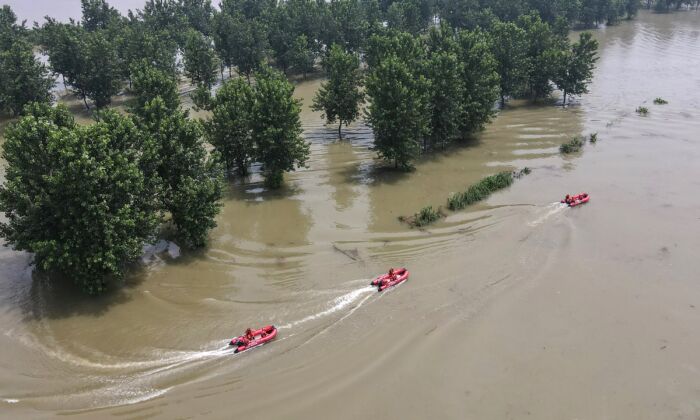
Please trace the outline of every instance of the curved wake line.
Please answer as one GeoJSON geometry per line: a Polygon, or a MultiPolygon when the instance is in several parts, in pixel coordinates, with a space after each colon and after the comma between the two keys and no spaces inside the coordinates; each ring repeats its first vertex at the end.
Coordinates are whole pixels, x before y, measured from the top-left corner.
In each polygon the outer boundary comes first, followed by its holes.
{"type": "Polygon", "coordinates": [[[547,206],[548,211],[542,216],[533,221],[528,223],[528,226],[535,227],[543,223],[553,216],[568,208],[566,204],[559,202],[555,202],[557,203],[552,203],[547,206]]]}
{"type": "Polygon", "coordinates": [[[313,320],[330,315],[341,310],[350,305],[365,293],[374,292],[375,288],[372,286],[367,286],[360,289],[354,290],[336,298],[331,302],[333,302],[332,306],[325,310],[308,316],[301,319],[278,327],[278,329],[288,329],[313,320]]]}

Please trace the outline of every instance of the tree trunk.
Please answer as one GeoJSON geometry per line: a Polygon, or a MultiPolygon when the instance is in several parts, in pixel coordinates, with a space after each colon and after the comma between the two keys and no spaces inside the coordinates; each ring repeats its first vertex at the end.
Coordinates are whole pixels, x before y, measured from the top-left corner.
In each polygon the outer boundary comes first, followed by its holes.
{"type": "Polygon", "coordinates": [[[61,77],[62,75],[63,86],[64,84],[64,89],[67,90],[67,85],[65,79],[65,77],[62,73],[61,77]]]}
{"type": "Polygon", "coordinates": [[[251,85],[250,73],[246,73],[246,76],[248,84],[251,85]]]}
{"type": "Polygon", "coordinates": [[[501,97],[501,108],[502,110],[505,106],[505,95],[502,94],[501,97]]]}
{"type": "Polygon", "coordinates": [[[565,89],[563,92],[564,96],[563,94],[563,107],[567,106],[566,105],[567,96],[567,92],[565,89]]]}
{"type": "Polygon", "coordinates": [[[81,95],[83,96],[84,103],[87,111],[88,110],[90,109],[86,99],[86,95],[85,94],[81,95]]]}
{"type": "Polygon", "coordinates": [[[342,126],[342,122],[341,120],[338,128],[338,131],[339,139],[343,140],[342,139],[342,134],[341,130],[342,126]]]}

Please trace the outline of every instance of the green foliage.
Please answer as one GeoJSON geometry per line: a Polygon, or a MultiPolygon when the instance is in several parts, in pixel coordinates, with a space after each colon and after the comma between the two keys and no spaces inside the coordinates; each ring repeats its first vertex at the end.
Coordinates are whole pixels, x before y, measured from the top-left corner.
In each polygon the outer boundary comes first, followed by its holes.
{"type": "Polygon", "coordinates": [[[429,132],[429,95],[430,85],[427,79],[412,66],[393,54],[381,60],[380,64],[372,69],[367,79],[366,89],[370,102],[367,113],[367,121],[374,131],[375,141],[375,148],[381,158],[394,163],[395,168],[409,169],[419,154],[421,141],[429,132]]]}
{"type": "Polygon", "coordinates": [[[233,32],[227,37],[230,43],[229,47],[231,56],[230,59],[232,64],[238,67],[239,72],[249,77],[255,71],[261,68],[266,56],[266,49],[268,48],[267,31],[265,25],[262,21],[256,19],[252,20],[245,20],[238,17],[234,17],[233,22],[233,32]]]}
{"type": "Polygon", "coordinates": [[[94,294],[103,291],[108,277],[122,275],[124,263],[140,256],[143,243],[152,239],[157,225],[156,205],[143,173],[140,169],[141,155],[138,151],[143,137],[128,118],[114,114],[105,114],[104,118],[92,125],[76,126],[66,107],[52,108],[48,105],[34,105],[26,111],[28,115],[6,130],[3,157],[7,163],[6,183],[0,188],[0,210],[4,212],[8,221],[0,225],[0,234],[13,248],[34,253],[36,266],[41,269],[61,272],[73,278],[86,292],[94,294]]]}
{"type": "Polygon", "coordinates": [[[256,160],[261,163],[266,185],[270,188],[278,188],[282,185],[284,172],[293,170],[297,167],[304,166],[309,154],[309,146],[301,136],[302,131],[300,119],[300,102],[293,98],[294,87],[285,79],[283,75],[271,69],[267,69],[256,74],[256,84],[254,89],[255,101],[252,110],[252,137],[257,149],[256,160]]]}
{"type": "Polygon", "coordinates": [[[184,69],[185,73],[191,80],[193,84],[200,85],[211,88],[216,80],[216,72],[219,65],[218,60],[212,46],[211,41],[199,32],[192,29],[186,35],[185,47],[183,52],[184,60],[184,69]]]}
{"type": "Polygon", "coordinates": [[[649,113],[649,109],[648,108],[643,106],[639,106],[635,111],[636,112],[639,114],[644,116],[648,114],[649,113]]]}
{"type": "Polygon", "coordinates": [[[414,34],[418,33],[428,26],[429,21],[432,16],[432,9],[430,1],[422,0],[404,0],[400,1],[392,2],[387,11],[387,19],[389,27],[414,34]]]}
{"type": "Polygon", "coordinates": [[[526,81],[532,65],[531,59],[527,56],[528,46],[527,33],[522,29],[513,23],[499,21],[494,23],[490,33],[493,38],[492,47],[492,51],[498,63],[497,69],[500,79],[500,87],[501,103],[503,107],[507,96],[511,96],[521,91],[526,81]]]}
{"type": "Polygon", "coordinates": [[[136,97],[136,103],[132,112],[139,114],[144,110],[146,103],[157,97],[161,97],[166,107],[174,112],[179,106],[180,102],[177,87],[177,82],[167,73],[152,66],[146,62],[146,60],[135,65],[132,71],[133,77],[133,91],[136,97]]]}
{"type": "Polygon", "coordinates": [[[566,34],[556,34],[550,25],[543,21],[535,12],[528,15],[524,15],[519,18],[518,24],[526,33],[528,46],[527,55],[531,64],[528,69],[524,87],[524,91],[532,98],[536,99],[548,97],[552,91],[552,85],[550,81],[554,79],[557,68],[556,63],[552,58],[558,52],[568,48],[569,42],[566,34]]]}
{"type": "Polygon", "coordinates": [[[598,139],[598,134],[597,132],[595,133],[591,133],[589,137],[589,142],[592,143],[596,143],[598,139]]]}
{"type": "Polygon", "coordinates": [[[560,152],[564,154],[568,154],[577,152],[581,150],[585,143],[585,139],[581,137],[576,136],[568,142],[561,145],[560,148],[560,152]]]}
{"type": "Polygon", "coordinates": [[[221,207],[220,201],[222,194],[221,176],[223,172],[216,158],[208,157],[202,138],[203,130],[198,122],[188,119],[186,113],[178,109],[170,109],[161,97],[157,97],[146,104],[138,120],[139,126],[147,136],[153,148],[152,160],[141,166],[147,175],[156,175],[160,186],[159,197],[163,210],[170,212],[180,238],[190,247],[200,247],[205,244],[209,230],[216,226],[214,219],[221,207]]]}
{"type": "Polygon", "coordinates": [[[479,31],[459,31],[458,36],[461,77],[463,84],[461,106],[462,115],[458,120],[463,137],[479,130],[491,119],[495,112],[493,106],[499,96],[499,90],[500,82],[497,70],[498,65],[495,56],[491,53],[490,38],[486,33],[479,31]]]}
{"type": "Polygon", "coordinates": [[[8,112],[14,115],[19,115],[27,104],[31,102],[49,102],[52,97],[50,91],[54,84],[53,80],[49,77],[49,73],[45,66],[34,57],[31,45],[21,39],[17,39],[8,50],[0,50],[0,110],[8,112]]]}
{"type": "Polygon", "coordinates": [[[121,17],[120,13],[109,5],[105,0],[81,0],[82,12],[82,26],[88,31],[94,31],[107,29],[108,27],[119,24],[121,17]]]}
{"type": "Polygon", "coordinates": [[[254,102],[254,92],[250,85],[237,78],[228,80],[217,92],[211,106],[212,116],[206,123],[206,133],[208,142],[218,151],[229,173],[234,167],[239,176],[245,176],[248,172],[248,168],[254,156],[255,152],[252,135],[252,110],[254,102]]]}
{"type": "Polygon", "coordinates": [[[663,105],[668,104],[668,101],[667,101],[662,98],[658,97],[654,99],[654,104],[659,105],[663,105]]]}
{"type": "Polygon", "coordinates": [[[416,227],[420,228],[431,224],[444,217],[445,217],[440,208],[435,209],[431,206],[427,206],[422,209],[417,213],[412,216],[408,217],[399,217],[399,220],[408,224],[412,227],[416,227]]]}
{"type": "Polygon", "coordinates": [[[330,52],[324,61],[324,67],[329,81],[323,83],[313,99],[312,110],[321,111],[328,125],[339,121],[338,133],[342,137],[341,130],[343,124],[348,124],[356,120],[360,113],[360,105],[364,99],[364,94],[361,90],[362,82],[362,76],[359,66],[359,58],[355,54],[345,52],[339,45],[335,44],[331,48],[330,52]]]}
{"type": "Polygon", "coordinates": [[[453,211],[462,209],[472,204],[485,199],[495,191],[506,188],[514,182],[513,173],[509,172],[501,172],[501,173],[484,178],[477,183],[471,186],[464,192],[454,194],[448,198],[447,205],[449,209],[453,211]]]}
{"type": "Polygon", "coordinates": [[[594,67],[598,59],[597,54],[598,42],[594,40],[589,32],[585,32],[579,35],[579,42],[573,44],[570,49],[560,51],[556,51],[551,54],[552,61],[555,62],[556,69],[554,77],[554,81],[559,89],[563,91],[563,103],[565,106],[568,95],[580,95],[588,92],[588,85],[591,81],[594,67]]]}
{"type": "Polygon", "coordinates": [[[308,44],[307,37],[304,35],[299,35],[295,40],[291,52],[290,63],[292,68],[298,73],[303,73],[305,79],[308,72],[312,72],[314,68],[315,56],[308,44]]]}

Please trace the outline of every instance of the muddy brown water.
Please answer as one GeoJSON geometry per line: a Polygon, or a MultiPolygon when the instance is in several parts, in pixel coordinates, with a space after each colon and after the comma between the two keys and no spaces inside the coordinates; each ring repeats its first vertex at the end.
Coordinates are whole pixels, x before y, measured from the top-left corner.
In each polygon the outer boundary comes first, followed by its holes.
{"type": "MultiPolygon", "coordinates": [[[[371,130],[359,123],[347,128],[344,142],[305,106],[302,118],[312,152],[308,168],[287,176],[287,186],[279,192],[266,192],[257,177],[231,186],[207,251],[171,258],[165,253],[154,255],[117,290],[93,300],[33,276],[28,255],[2,248],[0,259],[0,417],[44,418],[59,414],[79,417],[164,418],[300,418],[505,419],[697,418],[700,414],[700,287],[698,252],[700,248],[700,14],[688,12],[663,15],[642,13],[637,20],[594,32],[601,45],[601,58],[590,93],[565,110],[550,103],[536,106],[514,102],[475,141],[423,159],[410,174],[383,171],[370,150],[371,130]],[[443,205],[448,195],[491,173],[529,166],[533,173],[480,205],[455,213],[424,231],[407,229],[396,220],[426,205],[443,205]],[[236,356],[226,347],[227,339],[249,326],[275,324],[281,329],[277,341],[236,356]],[[381,295],[367,285],[372,276],[391,266],[405,266],[411,270],[410,281],[381,295]],[[572,135],[599,132],[599,141],[578,154],[562,158],[557,147],[572,135]],[[590,204],[567,210],[555,203],[564,193],[591,192],[590,204]],[[645,118],[633,112],[639,104],[651,109],[645,118]],[[657,95],[669,101],[667,106],[652,105],[657,95]]],[[[308,105],[320,81],[299,83],[296,93],[308,105]]]]}

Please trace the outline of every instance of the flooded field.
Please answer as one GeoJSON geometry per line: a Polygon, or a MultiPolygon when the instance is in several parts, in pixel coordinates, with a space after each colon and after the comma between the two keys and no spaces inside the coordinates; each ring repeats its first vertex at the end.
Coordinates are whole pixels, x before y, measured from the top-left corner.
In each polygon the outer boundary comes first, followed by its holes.
{"type": "Polygon", "coordinates": [[[227,417],[225,412],[250,418],[398,418],[551,419],[574,418],[698,418],[700,412],[700,283],[698,279],[700,234],[700,13],[692,11],[663,15],[643,13],[636,20],[593,32],[600,43],[600,58],[590,93],[568,107],[512,102],[477,139],[423,159],[412,173],[387,172],[371,151],[372,131],[361,123],[348,127],[343,141],[309,107],[320,80],[298,83],[296,93],[304,102],[303,120],[306,138],[312,143],[309,168],[287,176],[286,188],[274,193],[265,190],[258,176],[231,184],[208,249],[197,254],[155,253],[144,258],[143,268],[133,270],[123,287],[94,300],[65,285],[51,284],[32,273],[29,255],[0,248],[0,408],[5,417],[44,418],[60,413],[78,417],[115,416],[124,418],[227,417]],[[486,175],[527,166],[534,172],[481,204],[453,214],[425,230],[411,230],[396,219],[428,205],[443,205],[450,193],[459,191],[486,175]],[[234,356],[225,344],[247,326],[277,325],[281,333],[273,344],[234,356]],[[410,281],[382,295],[368,285],[371,278],[391,266],[408,266],[410,281]],[[598,132],[599,141],[577,154],[561,157],[557,147],[573,136],[598,132]],[[591,203],[569,210],[557,203],[565,193],[590,192],[591,203]],[[641,104],[651,109],[647,117],[634,113],[641,104]],[[669,100],[669,105],[652,105],[657,96],[669,100]]]}

